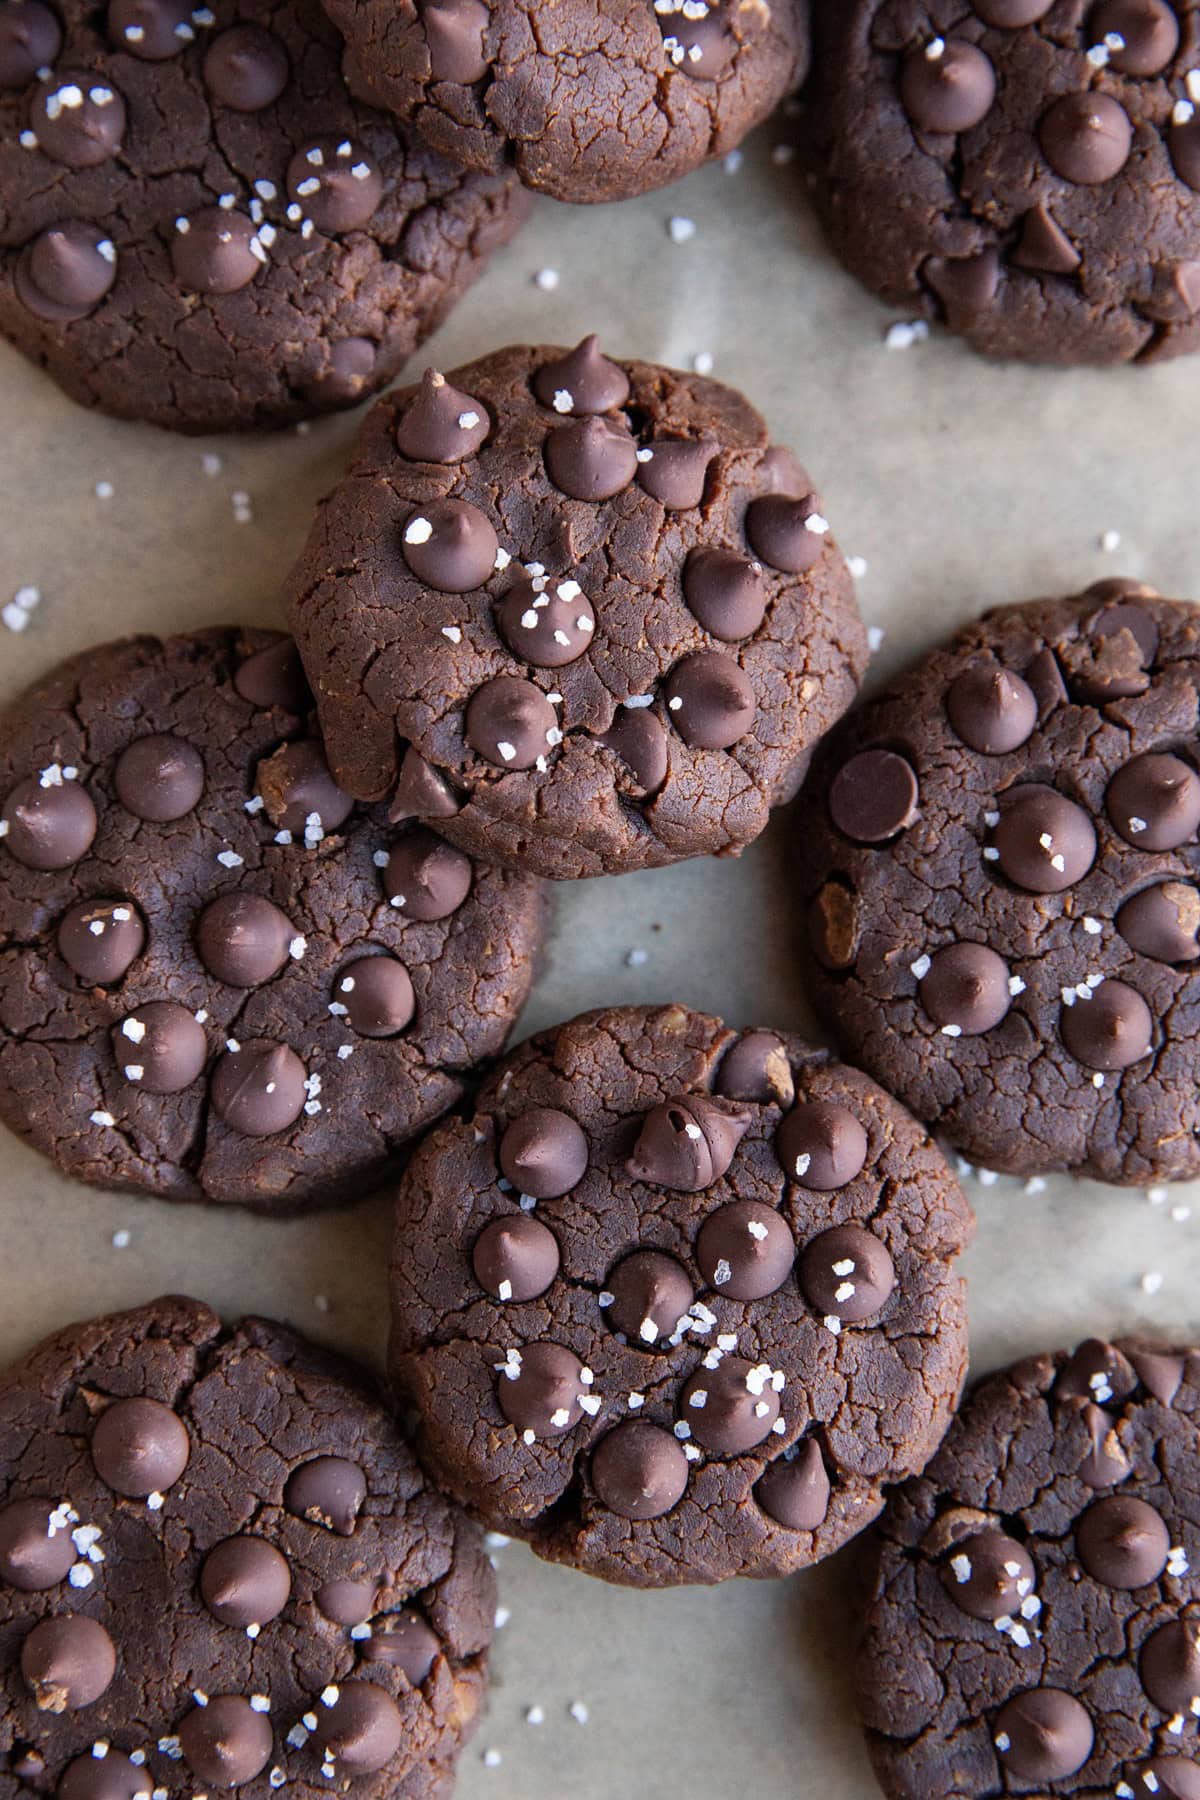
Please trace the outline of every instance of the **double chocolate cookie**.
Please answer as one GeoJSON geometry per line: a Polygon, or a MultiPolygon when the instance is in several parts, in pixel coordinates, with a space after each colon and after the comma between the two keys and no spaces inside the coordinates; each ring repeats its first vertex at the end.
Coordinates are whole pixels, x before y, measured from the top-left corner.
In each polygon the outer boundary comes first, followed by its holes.
{"type": "Polygon", "coordinates": [[[860,1704],[877,1772],[889,1800],[997,1800],[1003,1795],[1115,1796],[1117,1800],[1194,1800],[1200,1792],[1196,1731],[1200,1707],[1200,1506],[1195,1477],[1195,1447],[1200,1411],[1200,1355],[1134,1343],[1087,1341],[1072,1355],[1031,1357],[976,1388],[926,1473],[893,1495],[879,1531],[859,1669],[860,1704]]]}
{"type": "Polygon", "coordinates": [[[1200,608],[1121,581],[1100,584],[1080,597],[996,609],[871,699],[823,748],[796,819],[797,869],[811,896],[809,925],[818,1000],[848,1051],[917,1114],[977,1162],[1018,1174],[1061,1168],[1130,1184],[1200,1175],[1200,1092],[1197,1088],[1200,828],[1200,608]]]}
{"type": "Polygon", "coordinates": [[[820,132],[825,163],[823,203],[833,244],[852,272],[892,304],[940,319],[983,352],[1060,363],[1115,363],[1171,356],[1200,347],[1200,23],[1192,4],[1144,0],[847,0],[825,9],[820,132]]]}
{"type": "Polygon", "coordinates": [[[351,101],[339,74],[339,40],[315,0],[219,0],[200,8],[180,0],[0,0],[0,331],[78,400],[111,413],[193,432],[270,425],[356,402],[384,385],[479,271],[490,249],[510,235],[523,212],[517,183],[506,175],[471,175],[402,135],[390,120],[351,101]]]}
{"type": "Polygon", "coordinates": [[[365,1375],[278,1325],[254,1319],[228,1331],[206,1306],[174,1297],[58,1333],[0,1377],[0,1786],[6,1794],[78,1800],[156,1800],[233,1789],[253,1800],[284,1791],[302,1800],[332,1791],[358,1800],[447,1800],[457,1753],[483,1702],[495,1585],[479,1533],[428,1484],[365,1375]]]}
{"type": "Polygon", "coordinates": [[[963,1285],[951,1266],[971,1234],[971,1212],[939,1153],[909,1117],[868,1078],[787,1036],[728,1030],[716,1020],[674,1006],[597,1011],[529,1040],[485,1082],[473,1114],[438,1127],[417,1150],[400,1187],[392,1264],[392,1371],[400,1393],[419,1410],[421,1450],[431,1472],[489,1524],[527,1539],[539,1555],[624,1584],[651,1587],[788,1573],[830,1554],[878,1514],[886,1485],[923,1466],[942,1436],[959,1392],[966,1356],[963,1285]]]}
{"type": "Polygon", "coordinates": [[[365,100],[396,113],[434,147],[470,168],[494,171],[512,165],[526,186],[575,202],[617,200],[661,186],[733,147],[804,79],[809,60],[809,0],[572,0],[564,6],[530,5],[511,0],[324,0],[327,12],[348,40],[344,68],[350,85],[365,100]]]}
{"type": "Polygon", "coordinates": [[[99,1185],[284,1214],[360,1195],[391,1172],[405,1142],[458,1100],[474,1065],[499,1051],[526,996],[542,931],[543,897],[535,880],[482,867],[421,828],[390,829],[382,813],[359,808],[335,785],[309,721],[312,702],[291,640],[263,631],[212,630],[164,641],[139,637],[75,656],[28,691],[0,725],[0,1117],[71,1176],[99,1185]]]}
{"type": "Polygon", "coordinates": [[[771,807],[793,795],[817,740],[851,703],[867,654],[849,575],[811,482],[786,451],[770,448],[764,421],[738,393],[711,381],[642,363],[610,361],[591,336],[573,350],[512,348],[384,399],[369,415],[349,475],[326,501],[289,585],[290,616],[317,699],[332,767],[343,788],[364,800],[389,802],[392,819],[420,819],[469,852],[557,878],[617,873],[705,854],[735,854],[763,830],[771,807]]]}

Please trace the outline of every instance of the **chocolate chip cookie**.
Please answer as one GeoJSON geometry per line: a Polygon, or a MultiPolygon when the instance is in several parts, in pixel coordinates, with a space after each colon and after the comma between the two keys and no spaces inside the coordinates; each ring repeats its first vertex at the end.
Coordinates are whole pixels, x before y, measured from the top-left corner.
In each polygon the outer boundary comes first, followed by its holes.
{"type": "Polygon", "coordinates": [[[715,382],[642,363],[609,360],[590,336],[573,350],[512,348],[384,399],[369,415],[349,475],[326,501],[288,586],[290,616],[318,702],[332,768],[346,791],[389,804],[392,819],[418,819],[470,853],[560,879],[626,871],[704,854],[735,854],[763,830],[771,807],[793,795],[817,740],[851,702],[867,655],[850,579],[810,479],[786,451],[769,448],[765,422],[741,396],[715,382]]]}
{"type": "Polygon", "coordinates": [[[348,40],[344,66],[349,85],[367,102],[396,113],[432,146],[471,169],[496,171],[511,166],[527,186],[575,203],[616,200],[662,186],[733,147],[805,78],[810,54],[808,0],[573,0],[566,6],[523,5],[517,0],[405,0],[324,0],[327,12],[348,40]]]}
{"type": "Polygon", "coordinates": [[[891,303],[939,319],[988,354],[1067,364],[1151,361],[1200,348],[1200,22],[1192,5],[1150,0],[849,0],[825,10],[820,135],[825,167],[823,205],[834,246],[852,272],[891,303]]]}
{"type": "Polygon", "coordinates": [[[339,41],[315,0],[220,0],[198,8],[179,0],[54,0],[0,0],[0,332],[85,405],[189,432],[263,427],[354,403],[386,384],[523,216],[519,188],[506,174],[471,175],[401,134],[390,120],[351,101],[338,72],[339,41]]]}
{"type": "Polygon", "coordinates": [[[971,1234],[971,1212],[935,1146],[871,1080],[793,1038],[759,1030],[740,1033],[679,1006],[595,1011],[526,1042],[484,1084],[473,1113],[438,1127],[417,1150],[400,1187],[392,1262],[392,1371],[400,1392],[419,1409],[421,1453],[438,1479],[488,1523],[529,1540],[537,1554],[622,1584],[652,1587],[786,1573],[826,1557],[878,1514],[886,1485],[923,1466],[942,1436],[959,1392],[966,1354],[963,1285],[951,1266],[971,1234]]]}
{"type": "Polygon", "coordinates": [[[144,637],[106,645],[70,659],[27,692],[0,724],[0,1117],[71,1176],[102,1186],[284,1214],[359,1196],[392,1172],[404,1143],[459,1099],[474,1065],[499,1051],[526,996],[543,926],[543,897],[535,880],[486,868],[418,826],[392,830],[381,811],[359,808],[334,784],[311,719],[312,702],[291,640],[269,632],[222,629],[162,641],[144,637]]]}
{"type": "Polygon", "coordinates": [[[823,748],[794,823],[798,878],[811,896],[808,918],[817,999],[849,1052],[921,1118],[979,1163],[1019,1175],[1059,1168],[1130,1184],[1200,1175],[1194,972],[1200,952],[1200,776],[1195,763],[1200,686],[1200,608],[1115,580],[1075,598],[997,608],[872,698],[823,748]]]}
{"type": "Polygon", "coordinates": [[[300,1800],[332,1791],[370,1800],[446,1800],[458,1751],[483,1701],[495,1584],[478,1531],[427,1484],[367,1376],[279,1325],[256,1319],[227,1330],[206,1306],[171,1298],[59,1332],[0,1377],[0,1781],[7,1793],[87,1800],[162,1800],[169,1794],[235,1789],[253,1800],[284,1790],[300,1800]]]}
{"type": "Polygon", "coordinates": [[[1200,1407],[1200,1354],[1137,1343],[1090,1340],[1073,1353],[1028,1358],[976,1388],[927,1471],[893,1495],[879,1529],[859,1672],[860,1706],[877,1772],[888,1800],[993,1800],[1016,1793],[1194,1800],[1200,1789],[1196,1734],[1200,1703],[1200,1619],[1196,1567],[1200,1554],[1200,1505],[1193,1467],[1200,1407]]]}

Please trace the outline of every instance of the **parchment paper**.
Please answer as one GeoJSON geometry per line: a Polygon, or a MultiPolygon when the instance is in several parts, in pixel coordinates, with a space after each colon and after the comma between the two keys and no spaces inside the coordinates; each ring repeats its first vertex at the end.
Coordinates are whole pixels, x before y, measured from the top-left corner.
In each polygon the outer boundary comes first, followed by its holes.
{"type": "MultiPolygon", "coordinates": [[[[748,147],[740,170],[715,165],[668,192],[616,208],[569,210],[547,202],[421,357],[445,369],[510,340],[572,342],[594,328],[611,351],[685,365],[708,352],[715,374],[745,389],[814,474],[843,548],[869,563],[859,589],[865,617],[885,633],[871,677],[893,670],[986,604],[1077,588],[1105,574],[1134,573],[1170,594],[1200,595],[1195,459],[1200,357],[1155,369],[1065,373],[985,364],[945,337],[888,349],[889,315],[837,269],[823,248],[797,166],[771,157],[791,129],[780,119],[748,147]],[[673,242],[670,218],[694,221],[692,237],[673,242]],[[546,268],[560,274],[553,292],[533,281],[546,268]]],[[[462,1800],[650,1800],[686,1794],[759,1800],[871,1800],[876,1791],[850,1708],[850,1554],[791,1582],[641,1595],[542,1566],[515,1544],[496,1551],[509,1621],[499,1635],[491,1711],[463,1763],[462,1800]]],[[[30,583],[44,596],[21,636],[0,629],[0,703],[70,652],[114,635],[230,621],[276,623],[278,578],[303,539],[313,501],[339,475],[354,417],[263,440],[191,441],[81,413],[10,351],[0,354],[0,604],[30,583]],[[250,495],[252,521],[235,523],[236,492],[250,495]]],[[[57,1325],[174,1289],[195,1293],[228,1314],[263,1310],[376,1362],[383,1350],[388,1199],[287,1225],[94,1193],[60,1178],[7,1134],[0,1145],[0,1359],[9,1360],[57,1325]]],[[[808,1026],[782,853],[785,819],[741,860],[560,887],[551,956],[520,1033],[602,1002],[680,999],[744,1025],[808,1026]]],[[[1141,1193],[1053,1179],[1043,1194],[969,1178],[980,1234],[968,1258],[976,1374],[1019,1354],[1136,1326],[1187,1335],[1195,1330],[1200,1195],[1181,1187],[1155,1206],[1141,1193]]]]}

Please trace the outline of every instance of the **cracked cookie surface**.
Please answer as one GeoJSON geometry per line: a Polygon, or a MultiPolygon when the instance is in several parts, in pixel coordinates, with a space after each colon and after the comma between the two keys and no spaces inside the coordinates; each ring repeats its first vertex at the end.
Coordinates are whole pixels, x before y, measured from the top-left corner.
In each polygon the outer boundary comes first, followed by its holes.
{"type": "Polygon", "coordinates": [[[334,785],[310,722],[312,702],[291,641],[272,632],[223,629],[165,640],[143,637],[102,646],[70,659],[29,690],[6,714],[0,746],[0,1117],[71,1176],[105,1187],[289,1213],[359,1196],[394,1171],[403,1144],[460,1098],[473,1067],[500,1051],[528,992],[545,916],[537,882],[481,866],[420,828],[391,829],[380,811],[358,808],[334,785]]]}
{"type": "Polygon", "coordinates": [[[858,0],[826,12],[818,132],[825,164],[822,203],[834,248],[854,274],[893,305],[920,309],[989,354],[1065,364],[1151,361],[1200,348],[1200,13],[1182,0],[858,0]]]}
{"type": "Polygon", "coordinates": [[[885,1487],[924,1465],[943,1434],[960,1390],[966,1355],[963,1285],[952,1266],[973,1229],[969,1206],[932,1142],[872,1081],[791,1037],[735,1030],[678,1006],[617,1009],[584,1015],[520,1046],[483,1085],[473,1114],[441,1125],[418,1148],[400,1186],[392,1260],[392,1373],[401,1394],[418,1408],[421,1455],[442,1484],[490,1525],[528,1540],[538,1555],[626,1585],[653,1587],[785,1574],[829,1555],[879,1513],[885,1487]]]}
{"type": "Polygon", "coordinates": [[[593,336],[571,351],[514,347],[384,399],[368,416],[349,475],[326,500],[287,588],[290,617],[317,698],[332,768],[350,793],[391,803],[392,817],[419,817],[452,842],[499,863],[562,879],[621,872],[707,854],[736,854],[764,829],[770,808],[794,794],[817,739],[850,704],[867,657],[849,574],[809,479],[787,451],[770,447],[764,421],[738,393],[699,377],[603,356],[593,336]]]}
{"type": "Polygon", "coordinates": [[[366,1374],[279,1325],[254,1318],[228,1330],[206,1306],[175,1297],[58,1332],[0,1376],[0,1794],[139,1800],[234,1788],[248,1800],[335,1792],[363,1799],[446,1800],[458,1751],[483,1702],[496,1587],[478,1530],[428,1485],[366,1374]]]}
{"type": "Polygon", "coordinates": [[[1200,1502],[1193,1465],[1200,1402],[1200,1355],[1134,1340],[1088,1341],[1072,1353],[1031,1357],[976,1386],[927,1471],[893,1494],[876,1534],[858,1677],[860,1711],[887,1800],[995,1800],[1017,1794],[1191,1800],[1200,1790],[1195,1718],[1200,1708],[1200,1626],[1194,1573],[1200,1552],[1200,1502]]]}
{"type": "Polygon", "coordinates": [[[1200,780],[1195,761],[1200,692],[1200,608],[1118,579],[1079,596],[995,609],[873,696],[823,747],[794,819],[797,874],[808,896],[815,997],[845,1048],[917,1115],[974,1161],[1018,1175],[1063,1168],[1128,1185],[1200,1174],[1200,1108],[1196,1086],[1196,964],[1200,951],[1200,780]]]}
{"type": "Polygon", "coordinates": [[[384,386],[480,271],[490,250],[510,235],[525,212],[521,191],[511,176],[470,174],[400,133],[392,121],[351,100],[338,73],[339,41],[315,0],[220,0],[198,9],[173,0],[114,0],[97,8],[75,0],[3,0],[0,4],[0,332],[82,403],[119,415],[196,433],[268,426],[355,403],[384,386]]]}
{"type": "Polygon", "coordinates": [[[576,0],[569,6],[544,5],[538,0],[419,0],[323,0],[327,11],[347,40],[344,69],[351,88],[375,106],[392,110],[434,147],[473,169],[492,170],[512,165],[523,183],[565,201],[587,202],[623,199],[673,181],[710,158],[726,154],[804,78],[809,64],[809,3],[801,0],[576,0]]]}

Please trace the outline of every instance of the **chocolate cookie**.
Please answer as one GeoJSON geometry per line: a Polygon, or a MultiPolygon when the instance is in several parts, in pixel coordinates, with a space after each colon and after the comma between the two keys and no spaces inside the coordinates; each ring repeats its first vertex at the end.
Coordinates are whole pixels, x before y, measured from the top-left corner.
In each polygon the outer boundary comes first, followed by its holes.
{"type": "Polygon", "coordinates": [[[835,733],[814,770],[795,823],[798,878],[811,897],[808,917],[818,1001],[850,1053],[918,1115],[979,1163],[1018,1174],[1059,1168],[1130,1184],[1200,1175],[1200,1103],[1195,1074],[1200,1031],[1195,1005],[1200,938],[1200,778],[1195,763],[1200,690],[1200,608],[1115,580],[1073,598],[996,609],[902,675],[835,733]]]}
{"type": "Polygon", "coordinates": [[[145,1800],[235,1788],[249,1800],[339,1792],[359,1800],[446,1800],[458,1751],[483,1701],[495,1586],[479,1533],[426,1482],[367,1376],[280,1326],[258,1319],[227,1330],[206,1306],[171,1298],[59,1332],[0,1377],[0,1792],[73,1800],[145,1800]]]}
{"type": "Polygon", "coordinates": [[[1087,1341],[1075,1353],[1030,1357],[975,1389],[926,1473],[894,1494],[879,1528],[859,1671],[860,1706],[879,1780],[889,1800],[990,1800],[1013,1794],[1193,1800],[1200,1790],[1195,1721],[1200,1711],[1200,1617],[1196,1569],[1200,1551],[1200,1504],[1194,1472],[1200,1411],[1200,1354],[1128,1342],[1087,1341]]]}
{"type": "Polygon", "coordinates": [[[1192,5],[1146,0],[844,0],[825,10],[820,134],[825,162],[823,205],[834,246],[852,272],[892,304],[939,318],[986,353],[1068,364],[1156,360],[1200,348],[1200,19],[1192,5]]]}
{"type": "Polygon", "coordinates": [[[526,996],[542,930],[543,902],[537,882],[483,867],[420,828],[390,829],[382,812],[359,809],[334,783],[308,719],[311,702],[291,641],[272,633],[211,630],[164,641],[144,637],[103,646],[70,659],[31,689],[0,723],[0,1117],[69,1174],[97,1185],[287,1213],[359,1196],[392,1172],[404,1143],[459,1099],[473,1066],[499,1051],[526,996]]]}
{"type": "Polygon", "coordinates": [[[390,805],[392,819],[418,818],[464,849],[556,878],[616,873],[710,853],[736,854],[764,829],[770,808],[795,792],[816,741],[851,702],[867,653],[849,576],[809,479],[786,451],[769,448],[765,422],[740,395],[716,383],[642,363],[611,362],[590,337],[573,350],[512,348],[387,398],[369,414],[350,473],[325,503],[289,585],[290,614],[319,705],[332,768],[348,793],[390,805]]]}
{"type": "Polygon", "coordinates": [[[651,1587],[783,1574],[826,1557],[878,1514],[886,1485],[923,1466],[942,1436],[959,1392],[966,1354],[963,1285],[951,1266],[972,1232],[971,1211],[935,1147],[890,1098],[864,1076],[790,1036],[729,1030],[714,1019],[673,1006],[596,1011],[527,1041],[485,1082],[473,1114],[439,1126],[415,1153],[399,1192],[392,1265],[392,1371],[400,1392],[419,1409],[421,1450],[435,1476],[488,1523],[529,1540],[537,1554],[623,1584],[651,1587]]]}
{"type": "Polygon", "coordinates": [[[54,0],[0,0],[0,332],[84,404],[188,432],[268,426],[358,401],[384,385],[480,270],[490,249],[510,235],[524,210],[511,177],[467,175],[349,97],[338,73],[339,41],[315,0],[222,0],[197,8],[178,0],[54,0]]]}
{"type": "Polygon", "coordinates": [[[395,112],[435,148],[472,169],[494,171],[513,165],[523,183],[567,202],[613,201],[662,186],[732,148],[804,79],[809,60],[809,0],[575,0],[567,6],[530,5],[510,0],[324,0],[327,12],[346,37],[345,73],[353,90],[372,104],[395,112]]]}

